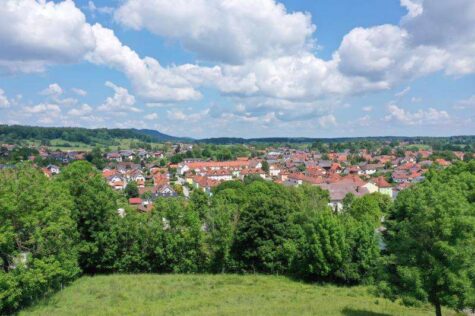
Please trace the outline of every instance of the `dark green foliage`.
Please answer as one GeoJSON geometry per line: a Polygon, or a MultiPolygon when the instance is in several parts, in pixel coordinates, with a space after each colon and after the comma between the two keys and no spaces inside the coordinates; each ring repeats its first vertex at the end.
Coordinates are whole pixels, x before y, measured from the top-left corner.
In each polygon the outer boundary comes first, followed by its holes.
{"type": "Polygon", "coordinates": [[[299,215],[296,221],[299,225],[301,232],[301,238],[298,243],[298,250],[293,262],[293,270],[300,276],[306,279],[315,281],[336,279],[341,270],[347,254],[347,244],[345,234],[345,229],[337,215],[333,214],[330,210],[315,210],[313,211],[308,211],[299,215]]]}
{"type": "Polygon", "coordinates": [[[0,277],[0,314],[8,313],[28,304],[48,293],[58,289],[72,280],[80,271],[78,267],[76,245],[78,235],[75,223],[71,218],[71,213],[73,209],[73,202],[68,193],[61,185],[50,181],[41,173],[27,165],[18,165],[16,170],[0,172],[0,260],[1,264],[0,277]]]}
{"type": "Polygon", "coordinates": [[[440,315],[441,305],[459,309],[475,306],[475,206],[474,201],[475,175],[475,162],[467,164],[458,164],[442,172],[429,174],[428,180],[410,189],[400,193],[388,218],[387,225],[388,231],[385,237],[388,255],[386,259],[386,277],[381,286],[384,293],[391,298],[401,297],[405,303],[429,302],[435,306],[437,314],[440,315]]]}
{"type": "Polygon", "coordinates": [[[265,173],[269,173],[269,162],[268,164],[267,160],[264,160],[262,163],[262,169],[265,173]]]}
{"type": "Polygon", "coordinates": [[[116,199],[116,195],[93,166],[87,162],[81,161],[73,163],[63,170],[57,180],[68,190],[74,201],[72,216],[76,222],[80,237],[79,248],[79,260],[81,268],[86,272],[91,273],[106,271],[110,265],[109,261],[113,258],[107,258],[104,254],[110,227],[109,222],[111,217],[116,215],[117,208],[116,199]]]}
{"type": "Polygon", "coordinates": [[[232,251],[233,255],[241,270],[250,272],[283,273],[288,269],[289,262],[287,253],[293,230],[290,219],[295,211],[295,204],[294,199],[288,190],[281,186],[272,183],[260,181],[256,181],[248,185],[245,190],[246,196],[246,203],[241,212],[232,251]]]}
{"type": "Polygon", "coordinates": [[[204,271],[206,264],[206,254],[204,250],[204,233],[203,228],[198,211],[193,208],[186,205],[185,201],[178,199],[158,199],[155,208],[154,220],[162,223],[162,230],[158,236],[154,245],[153,256],[153,270],[159,272],[191,273],[204,271]]]}
{"type": "Polygon", "coordinates": [[[102,151],[99,147],[95,147],[91,152],[87,153],[86,157],[85,157],[87,161],[91,163],[97,167],[95,168],[102,169],[106,166],[106,161],[104,157],[104,153],[102,151]]]}
{"type": "Polygon", "coordinates": [[[136,182],[132,181],[130,181],[126,186],[124,192],[127,198],[134,198],[139,197],[139,190],[137,185],[136,182]]]}

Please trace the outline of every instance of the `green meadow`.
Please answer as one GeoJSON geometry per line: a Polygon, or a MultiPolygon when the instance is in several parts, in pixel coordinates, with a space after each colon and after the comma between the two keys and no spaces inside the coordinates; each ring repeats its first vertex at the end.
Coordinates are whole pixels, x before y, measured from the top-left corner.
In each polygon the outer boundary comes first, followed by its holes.
{"type": "MultiPolygon", "coordinates": [[[[305,315],[382,316],[399,315],[403,316],[434,315],[431,305],[418,308],[410,308],[391,301],[373,296],[368,287],[339,287],[332,285],[317,285],[297,282],[285,277],[254,275],[171,275],[138,274],[140,275],[117,275],[86,277],[81,278],[63,290],[50,297],[39,302],[34,306],[22,311],[19,315],[305,315]]],[[[445,315],[457,315],[453,312],[446,311],[445,315]]]]}

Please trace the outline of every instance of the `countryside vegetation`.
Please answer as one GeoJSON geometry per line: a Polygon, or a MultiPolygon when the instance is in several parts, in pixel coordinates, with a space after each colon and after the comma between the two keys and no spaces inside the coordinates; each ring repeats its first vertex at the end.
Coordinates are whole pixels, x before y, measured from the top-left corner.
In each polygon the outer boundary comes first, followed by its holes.
{"type": "Polygon", "coordinates": [[[105,307],[109,314],[143,313],[198,314],[256,313],[262,308],[262,314],[297,314],[360,315],[424,315],[430,303],[438,315],[467,311],[475,307],[475,162],[459,162],[444,170],[431,170],[424,181],[400,193],[395,201],[378,193],[357,197],[348,196],[342,212],[335,213],[328,207],[328,192],[313,186],[288,187],[254,178],[242,182],[230,181],[220,184],[210,197],[197,189],[189,198],[158,199],[151,213],[140,213],[128,206],[124,197],[111,189],[96,168],[85,160],[69,164],[56,178],[49,179],[28,163],[18,164],[16,168],[3,170],[0,174],[0,310],[3,315],[37,304],[24,311],[39,314],[90,314],[92,301],[105,307]],[[136,294],[149,293],[134,304],[131,297],[136,289],[136,294]],[[118,208],[125,209],[125,216],[118,216],[118,208]],[[281,300],[290,302],[284,307],[275,302],[281,300]],[[107,290],[115,287],[123,289],[120,293],[107,290]],[[109,276],[105,274],[139,274],[109,276]],[[400,304],[413,307],[406,310],[400,304]],[[319,299],[327,303],[320,306],[319,299]]]}

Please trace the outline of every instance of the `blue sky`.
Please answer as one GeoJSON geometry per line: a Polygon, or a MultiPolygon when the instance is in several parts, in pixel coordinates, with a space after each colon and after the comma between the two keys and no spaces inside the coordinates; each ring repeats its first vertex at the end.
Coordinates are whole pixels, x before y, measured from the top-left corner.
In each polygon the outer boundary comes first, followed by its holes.
{"type": "Polygon", "coordinates": [[[0,99],[0,123],[57,126],[149,128],[177,136],[208,137],[230,136],[249,137],[288,136],[326,137],[393,135],[425,135],[429,136],[475,134],[475,2],[471,0],[296,0],[279,2],[272,0],[201,0],[197,1],[173,0],[76,1],[7,0],[0,10],[0,43],[0,99]]]}

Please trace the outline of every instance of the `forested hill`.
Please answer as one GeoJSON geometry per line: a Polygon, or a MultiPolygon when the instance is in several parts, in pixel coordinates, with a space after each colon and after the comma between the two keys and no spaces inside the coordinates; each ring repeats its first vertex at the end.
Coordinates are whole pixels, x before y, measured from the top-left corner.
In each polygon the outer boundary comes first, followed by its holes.
{"type": "Polygon", "coordinates": [[[70,142],[81,142],[87,144],[99,144],[108,145],[113,141],[119,139],[135,139],[146,142],[161,142],[165,141],[178,142],[194,142],[220,145],[221,144],[241,144],[264,143],[268,144],[277,143],[286,143],[299,144],[319,142],[328,143],[341,143],[355,141],[367,141],[392,142],[392,141],[434,145],[435,144],[470,145],[475,144],[475,136],[428,137],[383,136],[371,137],[364,137],[324,138],[294,137],[241,138],[225,137],[216,138],[196,139],[185,137],[177,137],[165,134],[155,130],[145,129],[112,129],[104,128],[92,129],[73,127],[44,127],[13,125],[0,125],[0,142],[7,143],[13,143],[28,140],[47,141],[55,139],[59,139],[70,142]]]}
{"type": "Polygon", "coordinates": [[[87,144],[93,144],[95,143],[106,144],[110,141],[122,138],[135,139],[148,142],[153,141],[178,141],[180,138],[164,134],[157,131],[133,129],[108,129],[106,128],[92,129],[72,127],[38,127],[34,126],[6,125],[0,125],[0,142],[11,143],[24,140],[33,140],[46,141],[56,139],[60,139],[72,142],[81,142],[87,144]]]}

